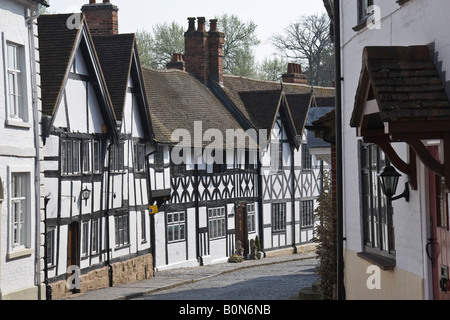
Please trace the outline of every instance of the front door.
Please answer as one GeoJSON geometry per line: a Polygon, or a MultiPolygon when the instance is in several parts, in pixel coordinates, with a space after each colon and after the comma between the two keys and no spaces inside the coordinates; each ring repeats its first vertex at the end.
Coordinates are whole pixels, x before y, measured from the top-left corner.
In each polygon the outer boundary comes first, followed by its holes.
{"type": "MultiPolygon", "coordinates": [[[[432,262],[433,290],[434,300],[450,300],[450,281],[449,276],[450,254],[450,248],[449,244],[450,238],[448,218],[448,206],[449,190],[445,187],[444,178],[437,175],[429,170],[430,207],[430,219],[431,237],[427,245],[427,253],[432,262]]],[[[430,151],[436,159],[439,159],[439,149],[431,146],[430,151]]]]}
{"type": "MultiPolygon", "coordinates": [[[[72,222],[69,226],[68,230],[68,234],[67,257],[67,263],[68,277],[72,276],[74,271],[79,265],[79,257],[78,259],[79,253],[79,222],[72,222]]],[[[78,292],[78,289],[73,289],[72,292],[74,293],[78,292]]]]}
{"type": "Polygon", "coordinates": [[[235,222],[236,238],[236,242],[239,240],[241,243],[244,250],[244,254],[243,252],[244,257],[249,253],[248,242],[247,219],[247,204],[245,203],[239,203],[236,205],[235,212],[235,222]]]}

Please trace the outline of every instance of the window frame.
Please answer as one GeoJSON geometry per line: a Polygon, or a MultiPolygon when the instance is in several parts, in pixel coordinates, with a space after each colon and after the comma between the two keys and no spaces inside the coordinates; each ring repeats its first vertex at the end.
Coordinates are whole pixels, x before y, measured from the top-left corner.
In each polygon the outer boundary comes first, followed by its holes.
{"type": "Polygon", "coordinates": [[[389,160],[377,145],[360,141],[360,190],[362,226],[361,231],[362,241],[365,252],[379,255],[394,259],[396,254],[395,247],[395,229],[393,223],[393,218],[394,210],[392,206],[388,207],[389,203],[381,188],[381,183],[378,174],[385,165],[389,164],[389,160]],[[374,157],[376,157],[376,163],[374,163],[374,157]]]}
{"type": "Polygon", "coordinates": [[[32,217],[31,213],[32,203],[31,191],[32,175],[32,166],[8,166],[7,169],[9,185],[8,186],[8,214],[9,218],[8,229],[8,246],[6,258],[8,260],[31,255],[35,251],[32,247],[32,217]],[[24,243],[15,244],[14,239],[14,228],[13,224],[15,220],[13,209],[13,201],[17,198],[24,198],[25,203],[22,207],[24,211],[20,214],[25,218],[24,225],[22,230],[24,235],[24,243]],[[13,195],[14,183],[13,182],[14,176],[22,176],[25,183],[23,190],[24,194],[19,197],[14,197],[13,195]]]}
{"type": "Polygon", "coordinates": [[[173,243],[182,242],[186,241],[186,212],[183,211],[179,212],[171,212],[167,213],[166,217],[167,227],[167,243],[173,243]]]}
{"type": "Polygon", "coordinates": [[[226,207],[224,206],[221,207],[208,208],[207,212],[208,214],[208,231],[209,239],[212,240],[224,239],[227,233],[226,220],[226,207]]]}
{"type": "Polygon", "coordinates": [[[256,231],[256,213],[255,204],[253,203],[249,204],[247,204],[247,229],[248,233],[255,233],[256,231]]]}
{"type": "Polygon", "coordinates": [[[304,201],[300,201],[300,226],[303,228],[309,228],[314,227],[314,200],[302,200],[304,201]]]}
{"type": "Polygon", "coordinates": [[[27,128],[31,127],[29,112],[27,104],[27,75],[25,51],[25,45],[19,43],[14,41],[4,40],[5,52],[5,77],[6,97],[5,97],[7,117],[6,118],[6,124],[10,126],[14,126],[27,128]],[[10,58],[10,48],[14,48],[14,66],[10,66],[11,59],[10,58]],[[11,93],[11,77],[13,78],[14,84],[14,93],[11,93]],[[14,103],[11,99],[11,96],[14,96],[14,103]]]}
{"type": "Polygon", "coordinates": [[[287,208],[286,203],[272,203],[271,207],[272,225],[272,231],[273,233],[277,233],[286,232],[286,226],[287,222],[286,217],[287,219],[286,208],[287,208]]]}
{"type": "Polygon", "coordinates": [[[129,218],[129,214],[128,212],[125,212],[117,214],[114,216],[115,228],[115,245],[116,249],[119,249],[130,245],[130,239],[129,218]]]}

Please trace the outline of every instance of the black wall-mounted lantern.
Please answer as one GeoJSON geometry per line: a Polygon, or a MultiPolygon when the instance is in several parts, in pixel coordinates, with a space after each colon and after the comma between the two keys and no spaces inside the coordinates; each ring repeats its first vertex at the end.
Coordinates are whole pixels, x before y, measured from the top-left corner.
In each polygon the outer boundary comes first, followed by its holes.
{"type": "Polygon", "coordinates": [[[390,201],[395,201],[405,197],[406,202],[409,202],[410,195],[408,182],[405,185],[405,190],[402,194],[398,196],[394,196],[396,192],[399,180],[401,176],[396,170],[393,166],[389,165],[382,169],[382,171],[378,174],[383,192],[390,201]]]}
{"type": "Polygon", "coordinates": [[[90,197],[91,194],[91,190],[87,189],[87,187],[84,187],[86,188],[82,190],[81,195],[83,200],[85,200],[85,205],[87,205],[87,201],[90,197]]]}

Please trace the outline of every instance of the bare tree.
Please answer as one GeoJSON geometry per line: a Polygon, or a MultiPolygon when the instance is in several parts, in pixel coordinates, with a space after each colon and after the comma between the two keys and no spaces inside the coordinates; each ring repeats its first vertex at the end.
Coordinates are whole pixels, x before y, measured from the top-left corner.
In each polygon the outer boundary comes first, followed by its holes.
{"type": "Polygon", "coordinates": [[[332,84],[333,78],[333,47],[331,42],[329,29],[330,23],[328,16],[325,14],[317,15],[301,16],[298,21],[290,24],[285,30],[285,35],[276,34],[269,39],[274,46],[288,58],[296,60],[304,65],[304,69],[309,78],[310,85],[317,85],[328,86],[332,84]]]}

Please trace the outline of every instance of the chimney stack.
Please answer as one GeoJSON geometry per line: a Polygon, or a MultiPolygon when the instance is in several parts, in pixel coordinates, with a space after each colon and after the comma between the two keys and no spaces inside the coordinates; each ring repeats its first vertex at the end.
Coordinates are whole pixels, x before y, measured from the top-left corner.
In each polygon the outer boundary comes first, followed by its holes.
{"type": "Polygon", "coordinates": [[[183,60],[183,55],[179,53],[174,53],[172,59],[172,61],[167,64],[166,67],[168,69],[176,69],[180,70],[185,71],[185,63],[183,60]]]}
{"type": "Polygon", "coordinates": [[[205,20],[204,16],[196,18],[188,18],[189,24],[188,30],[185,33],[185,63],[186,71],[195,75],[201,81],[208,85],[210,76],[216,79],[219,83],[223,83],[223,48],[225,35],[217,30],[217,19],[210,20],[210,28],[209,32],[206,31],[205,20]],[[197,30],[195,27],[195,22],[197,19],[197,30]]]}
{"type": "Polygon", "coordinates": [[[302,73],[301,65],[300,64],[292,63],[288,63],[288,68],[287,73],[282,75],[282,79],[283,83],[305,84],[307,84],[307,79],[308,79],[306,75],[302,73]]]}
{"type": "Polygon", "coordinates": [[[96,0],[89,0],[89,4],[83,5],[81,10],[85,17],[87,21],[90,31],[93,36],[111,35],[115,35],[119,33],[118,22],[118,7],[111,4],[109,0],[103,0],[103,3],[96,3],[96,0]]]}

